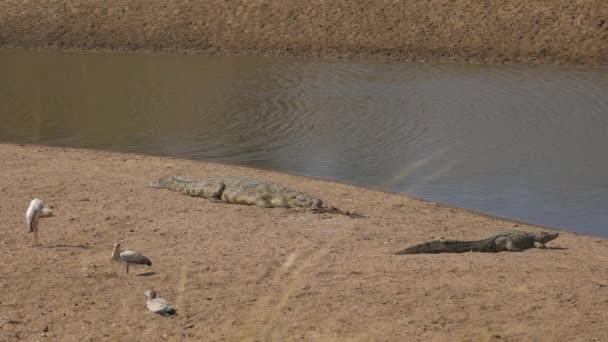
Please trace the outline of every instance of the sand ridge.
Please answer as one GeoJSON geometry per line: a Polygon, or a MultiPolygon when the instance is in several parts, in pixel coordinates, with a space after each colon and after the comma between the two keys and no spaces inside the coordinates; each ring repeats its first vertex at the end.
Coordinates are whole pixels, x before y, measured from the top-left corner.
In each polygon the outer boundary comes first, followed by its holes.
{"type": "Polygon", "coordinates": [[[182,340],[386,340],[390,341],[463,340],[569,340],[576,341],[605,340],[608,297],[608,241],[565,232],[545,250],[534,249],[519,253],[478,253],[400,256],[392,254],[403,247],[434,238],[478,238],[501,228],[541,229],[399,195],[336,183],[247,168],[151,156],[28,145],[0,144],[0,246],[0,307],[0,341],[39,341],[46,325],[48,338],[61,341],[182,340]],[[199,177],[231,174],[272,179],[321,197],[328,204],[365,214],[365,219],[352,219],[343,215],[315,214],[303,209],[271,209],[214,203],[168,191],[146,188],[145,182],[171,173],[199,177]],[[109,264],[113,243],[125,239],[125,246],[151,257],[154,266],[128,276],[122,267],[109,264]],[[34,196],[53,206],[56,217],[41,219],[39,236],[42,247],[34,248],[24,222],[25,209],[34,196]],[[147,312],[143,291],[152,288],[176,306],[178,316],[166,318],[147,312]]]}

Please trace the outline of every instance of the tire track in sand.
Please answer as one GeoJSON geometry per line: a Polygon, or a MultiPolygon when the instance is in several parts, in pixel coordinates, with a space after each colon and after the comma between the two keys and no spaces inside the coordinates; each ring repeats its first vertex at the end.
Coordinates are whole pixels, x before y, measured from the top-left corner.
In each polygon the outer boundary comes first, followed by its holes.
{"type": "Polygon", "coordinates": [[[187,311],[184,302],[184,294],[186,291],[188,276],[189,267],[188,263],[184,263],[181,268],[176,294],[177,294],[176,299],[176,309],[180,311],[181,313],[185,315],[187,311]]]}
{"type": "Polygon", "coordinates": [[[299,255],[303,253],[297,252],[291,253],[275,273],[270,283],[271,290],[269,294],[258,299],[255,304],[242,319],[242,328],[236,332],[235,340],[244,341],[265,341],[282,340],[285,335],[285,330],[277,326],[278,321],[282,311],[286,306],[290,298],[296,290],[303,287],[309,279],[308,274],[310,274],[330,252],[333,246],[337,244],[342,239],[335,239],[317,248],[313,248],[302,256],[299,255]]]}

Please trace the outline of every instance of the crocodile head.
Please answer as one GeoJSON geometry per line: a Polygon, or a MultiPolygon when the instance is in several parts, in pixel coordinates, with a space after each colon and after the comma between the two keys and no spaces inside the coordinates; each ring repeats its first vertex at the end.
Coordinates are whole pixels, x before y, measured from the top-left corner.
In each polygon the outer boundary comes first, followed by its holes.
{"type": "Polygon", "coordinates": [[[294,193],[287,197],[287,201],[291,206],[296,207],[303,207],[320,208],[323,203],[320,199],[310,196],[306,194],[298,194],[294,193]]]}
{"type": "Polygon", "coordinates": [[[311,206],[315,208],[321,208],[323,204],[322,200],[321,200],[317,198],[315,199],[311,202],[310,203],[311,206]]]}
{"type": "Polygon", "coordinates": [[[535,236],[534,238],[535,240],[544,244],[555,239],[559,236],[559,233],[555,232],[534,232],[535,236]]]}

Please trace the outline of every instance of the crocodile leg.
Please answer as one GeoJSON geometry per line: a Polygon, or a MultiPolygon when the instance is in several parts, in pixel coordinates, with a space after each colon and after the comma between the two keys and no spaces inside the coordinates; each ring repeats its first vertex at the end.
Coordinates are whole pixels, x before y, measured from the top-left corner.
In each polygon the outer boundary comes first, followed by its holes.
{"type": "Polygon", "coordinates": [[[523,250],[515,246],[514,240],[508,239],[506,241],[506,249],[511,252],[519,252],[523,251],[523,250]]]}
{"type": "Polygon", "coordinates": [[[286,196],[274,196],[269,202],[271,206],[276,207],[290,208],[292,207],[289,202],[285,197],[286,196]]]}
{"type": "Polygon", "coordinates": [[[259,207],[263,207],[266,208],[271,207],[271,203],[270,202],[266,196],[258,196],[255,201],[255,205],[259,207]]]}
{"type": "Polygon", "coordinates": [[[209,199],[213,198],[217,199],[221,199],[226,186],[224,182],[220,182],[209,186],[209,188],[204,189],[204,193],[203,197],[205,197],[209,199]]]}

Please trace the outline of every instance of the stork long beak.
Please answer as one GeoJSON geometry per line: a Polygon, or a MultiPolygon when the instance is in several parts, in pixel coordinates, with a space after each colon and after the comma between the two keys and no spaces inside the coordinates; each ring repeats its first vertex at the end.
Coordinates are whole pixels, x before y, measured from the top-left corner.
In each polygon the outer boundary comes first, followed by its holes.
{"type": "Polygon", "coordinates": [[[115,243],[112,254],[111,259],[110,261],[113,262],[118,254],[119,254],[120,250],[120,244],[117,243],[116,245],[115,243]]]}

